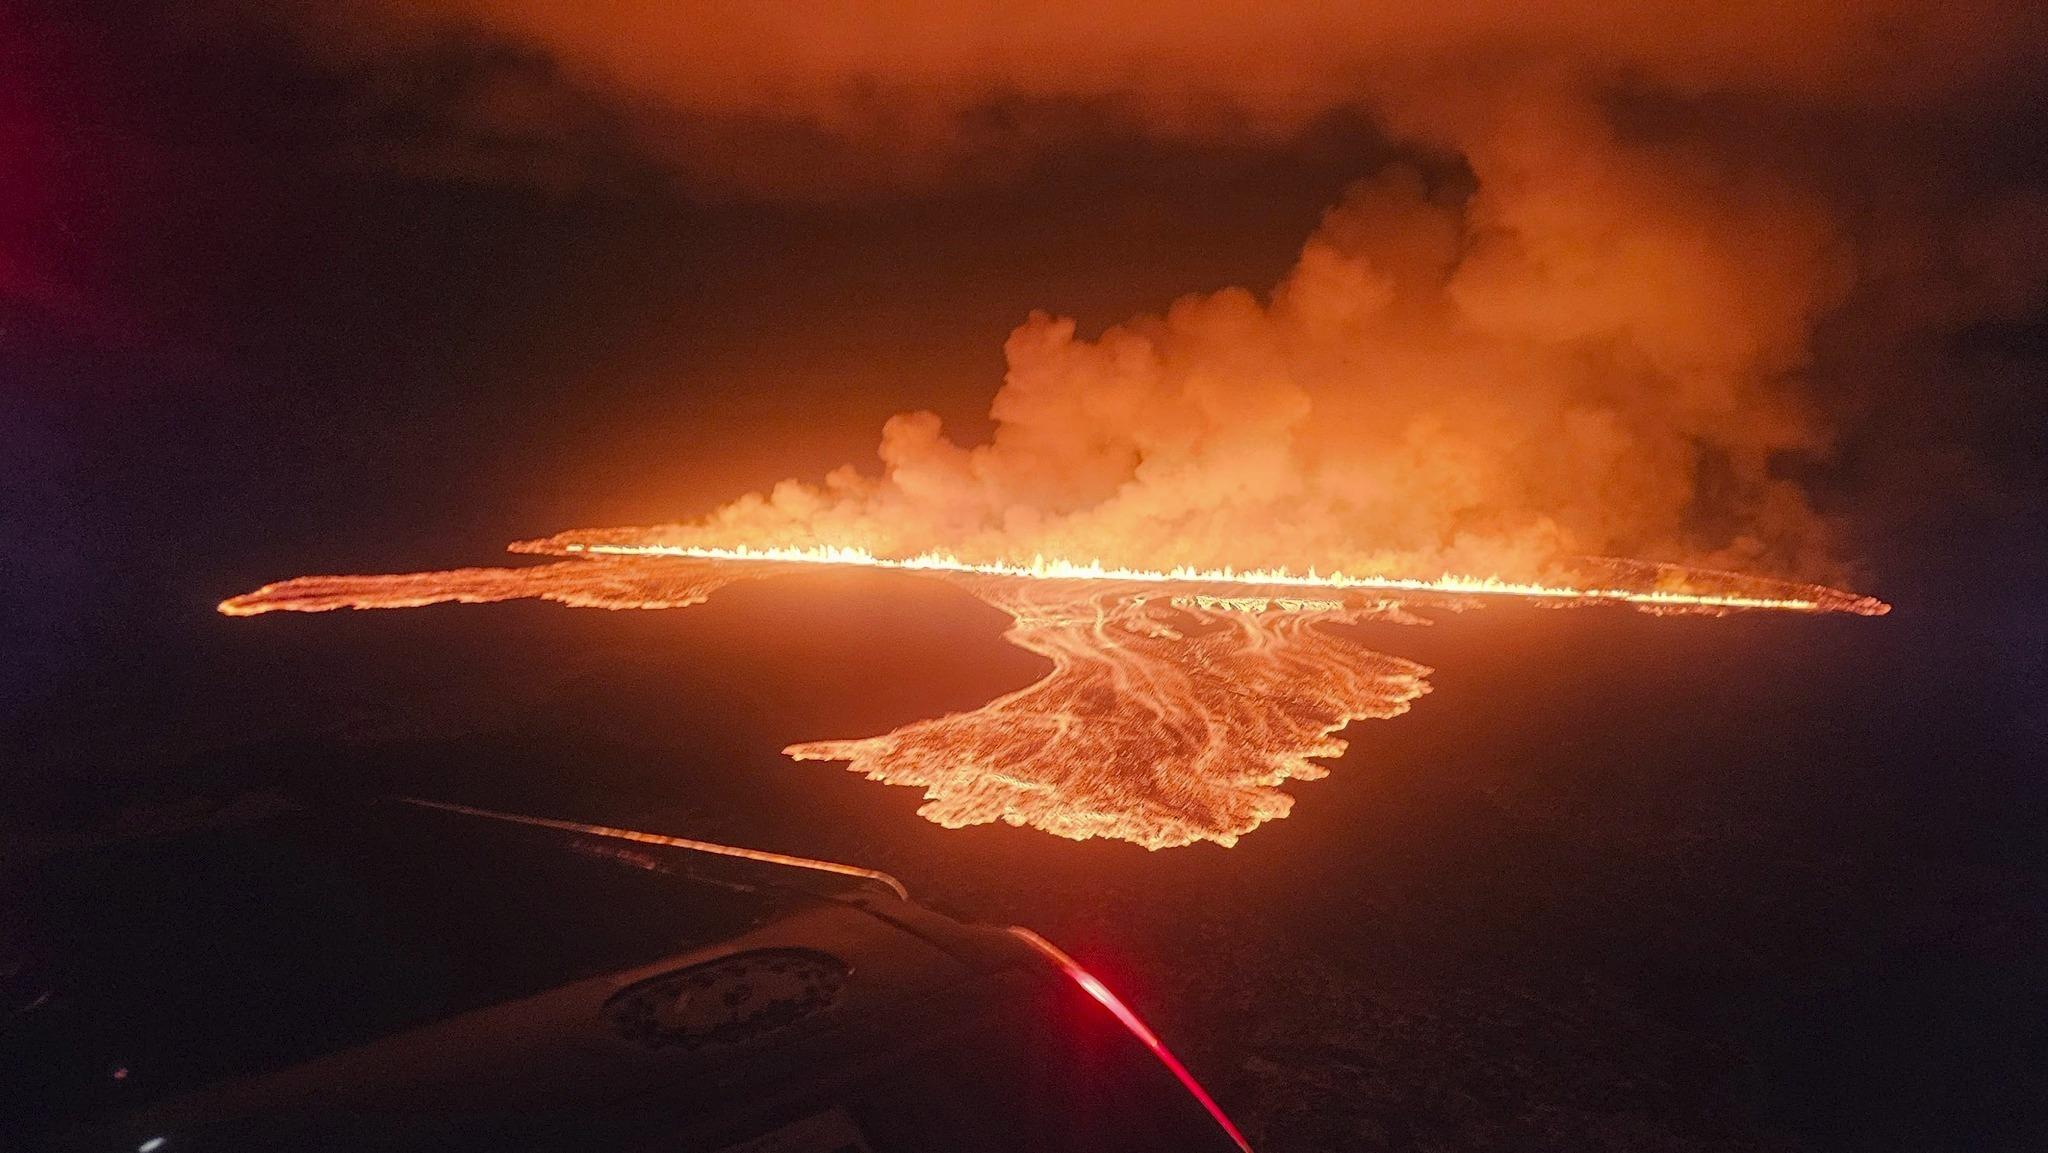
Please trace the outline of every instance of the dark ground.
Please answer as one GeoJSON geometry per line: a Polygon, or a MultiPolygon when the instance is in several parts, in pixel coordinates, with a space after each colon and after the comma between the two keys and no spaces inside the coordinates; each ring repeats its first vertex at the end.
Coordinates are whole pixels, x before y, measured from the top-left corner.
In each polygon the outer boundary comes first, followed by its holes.
{"type": "Polygon", "coordinates": [[[2037,1074],[2048,1051],[2048,861],[2041,831],[2039,679],[2016,686],[2018,614],[1908,600],[1889,618],[1660,619],[1619,611],[1499,607],[1419,627],[1370,626],[1370,642],[1437,667],[1433,690],[1407,717],[1353,727],[1353,749],[1327,781],[1293,785],[1297,810],[1226,850],[1212,846],[1157,852],[1002,827],[946,831],[915,817],[916,794],[775,755],[789,740],[872,733],[935,709],[970,706],[1035,675],[1035,658],[1000,643],[1001,616],[940,582],[886,575],[824,574],[733,587],[703,607],[664,613],[602,613],[528,604],[227,620],[190,606],[183,653],[135,652],[162,679],[105,716],[104,736],[133,725],[215,750],[44,791],[41,828],[170,828],[236,796],[394,791],[641,826],[865,863],[897,872],[923,900],[970,920],[1031,925],[1067,946],[1147,1014],[1264,1149],[2021,1149],[2048,1135],[2048,1094],[2037,1074]]]}

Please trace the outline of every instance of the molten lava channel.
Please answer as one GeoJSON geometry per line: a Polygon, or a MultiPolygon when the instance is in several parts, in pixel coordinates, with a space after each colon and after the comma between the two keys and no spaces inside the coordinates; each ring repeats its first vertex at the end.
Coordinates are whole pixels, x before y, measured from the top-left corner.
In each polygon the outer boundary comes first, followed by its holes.
{"type": "Polygon", "coordinates": [[[939,554],[892,560],[854,549],[725,549],[637,541],[623,529],[522,542],[513,549],[570,558],[524,567],[367,576],[314,576],[278,582],[220,604],[229,616],[537,598],[606,609],[677,608],[699,603],[734,581],[777,575],[805,565],[847,565],[918,572],[954,583],[1012,618],[1005,639],[1052,662],[1044,678],[978,708],[911,723],[875,737],[802,742],[783,750],[794,759],[843,761],[872,780],[924,788],[923,816],[950,829],[1001,820],[1070,838],[1111,837],[1156,849],[1208,841],[1228,846],[1260,824],[1286,815],[1294,801],[1279,785],[1328,775],[1312,758],[1339,757],[1347,746],[1336,734],[1355,719],[1396,717],[1427,690],[1427,667],[1370,650],[1325,625],[1370,621],[1428,623],[1407,610],[1515,598],[1551,603],[1626,604],[1646,611],[1721,614],[1736,611],[1885,613],[1889,605],[1839,590],[1625,561],[1592,562],[1604,579],[1584,585],[1543,585],[1454,576],[1425,580],[1278,570],[1147,570],[1039,559],[1026,563],[970,563],[939,554]]]}

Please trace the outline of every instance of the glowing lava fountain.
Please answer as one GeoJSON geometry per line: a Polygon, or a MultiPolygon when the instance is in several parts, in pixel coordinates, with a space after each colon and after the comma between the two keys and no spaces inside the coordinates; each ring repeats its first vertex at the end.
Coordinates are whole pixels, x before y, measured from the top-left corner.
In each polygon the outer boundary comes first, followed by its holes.
{"type": "Polygon", "coordinates": [[[1426,625],[1411,608],[1455,608],[1503,597],[1557,605],[1620,604],[1655,613],[1723,614],[1742,610],[1883,615],[1889,605],[1840,590],[1630,561],[1585,561],[1594,582],[1550,585],[1448,575],[1433,580],[1278,570],[1144,570],[1058,560],[972,563],[939,553],[891,560],[852,548],[763,549],[686,546],[646,540],[644,529],[575,533],[513,545],[513,550],[571,558],[531,566],[388,575],[302,577],[269,585],[219,605],[228,616],[541,598],[577,607],[652,609],[696,605],[733,581],[773,576],[806,566],[852,566],[922,573],[952,582],[1012,618],[1005,639],[1052,662],[1046,677],[973,710],[914,722],[873,738],[802,742],[784,750],[798,760],[840,760],[872,779],[925,789],[920,815],[951,828],[1002,820],[1072,838],[1113,837],[1156,849],[1207,840],[1225,845],[1292,807],[1282,782],[1328,775],[1312,758],[1337,757],[1347,746],[1336,734],[1355,719],[1396,717],[1427,691],[1427,667],[1373,651],[1322,625],[1377,621],[1426,625]]]}
{"type": "Polygon", "coordinates": [[[937,551],[900,559],[881,558],[863,549],[845,547],[769,548],[584,543],[568,540],[557,547],[571,554],[648,557],[657,556],[716,561],[872,567],[904,571],[978,575],[1060,581],[1112,581],[1162,585],[1253,586],[1269,589],[1301,589],[1528,598],[1539,600],[1619,603],[1666,609],[1729,609],[1886,614],[1890,606],[1881,601],[1819,586],[1798,586],[1727,574],[1688,573],[1673,566],[1652,566],[1691,576],[1711,576],[1775,588],[1772,592],[1694,591],[1683,589],[1553,585],[1448,574],[1429,579],[1376,576],[1319,575],[1312,567],[1303,574],[1286,569],[1197,569],[1186,566],[1163,570],[1108,566],[1097,560],[1083,562],[1035,557],[1029,562],[969,562],[937,551]]]}

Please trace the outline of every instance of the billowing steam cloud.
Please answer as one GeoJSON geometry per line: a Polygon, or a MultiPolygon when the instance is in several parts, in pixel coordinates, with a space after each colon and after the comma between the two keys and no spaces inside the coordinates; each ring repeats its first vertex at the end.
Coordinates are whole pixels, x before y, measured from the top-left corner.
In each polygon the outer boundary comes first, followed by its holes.
{"type": "Polygon", "coordinates": [[[1146,564],[1343,566],[1351,571],[1532,573],[1559,556],[1609,553],[1811,570],[1826,553],[1826,530],[1793,486],[1770,475],[1773,453],[1816,448],[1820,437],[1785,384],[1802,365],[1809,326],[1843,286],[1842,256],[1823,212],[1765,178],[1704,176],[1686,157],[1616,145],[1589,116],[1505,121],[1466,147],[1477,191],[1439,186],[1399,164],[1355,185],[1305,245],[1292,272],[1264,298],[1239,287],[1192,297],[1084,340],[1070,321],[1034,314],[1007,341],[1008,374],[993,403],[994,439],[969,449],[949,441],[931,413],[899,415],[883,430],[879,478],[844,468],[816,486],[792,481],[730,505],[676,537],[686,543],[804,544],[826,539],[894,553],[953,548],[970,555],[1099,557],[1146,564]]]}
{"type": "MultiPolygon", "coordinates": [[[[1378,167],[1333,207],[1280,284],[1205,293],[1091,336],[1051,314],[1035,314],[1012,334],[988,443],[957,444],[930,412],[898,415],[882,431],[880,475],[846,466],[816,483],[789,481],[661,534],[687,545],[855,545],[890,554],[945,549],[976,560],[1051,555],[1137,564],[1340,566],[1353,572],[1542,574],[1578,554],[1616,554],[1829,579],[1837,574],[1832,530],[1782,465],[1828,451],[1833,432],[1808,383],[1816,327],[1850,303],[1896,328],[1962,322],[1952,303],[1996,294],[2020,315],[2040,306],[2040,252],[2015,260],[2006,239],[2039,236],[2048,206],[2038,193],[1959,206],[1886,149],[1937,156],[1944,112],[2023,75],[2043,19],[2032,7],[1982,0],[1947,6],[1607,5],[1218,4],[864,5],[608,6],[602,15],[555,4],[446,1],[385,12],[373,27],[402,41],[471,26],[538,49],[582,90],[611,93],[631,130],[696,185],[830,194],[831,187],[943,180],[1058,141],[1050,126],[1077,107],[1127,118],[1158,134],[1281,136],[1332,107],[1364,108],[1417,159],[1378,167]],[[1860,169],[1892,182],[1844,187],[1860,169]]],[[[484,92],[473,101],[479,122],[537,123],[533,90],[484,92]]]]}

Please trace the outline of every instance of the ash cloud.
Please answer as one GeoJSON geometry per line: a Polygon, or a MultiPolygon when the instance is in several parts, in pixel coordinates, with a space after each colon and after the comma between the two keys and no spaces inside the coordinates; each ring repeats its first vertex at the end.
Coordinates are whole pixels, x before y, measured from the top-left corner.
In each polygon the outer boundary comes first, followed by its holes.
{"type": "MultiPolygon", "coordinates": [[[[2023,137],[2045,20],[2037,7],[1987,0],[1951,5],[1573,5],[929,4],[615,5],[596,13],[547,3],[446,0],[425,5],[361,5],[305,23],[337,51],[372,55],[483,34],[543,55],[561,92],[604,95],[614,123],[688,188],[728,195],[843,197],[1011,176],[1091,119],[1112,118],[1161,137],[1282,141],[1328,111],[1363,110],[1419,159],[1370,171],[1329,212],[1281,283],[1204,292],[1093,335],[1048,312],[1013,331],[987,443],[956,443],[930,412],[898,415],[882,431],[879,475],[849,465],[816,482],[792,480],[663,533],[691,544],[861,544],[887,553],[943,548],[975,558],[1051,553],[1138,564],[1289,564],[1430,574],[1446,570],[1540,577],[1578,554],[1612,554],[1842,580],[1842,529],[1801,482],[1845,440],[1925,399],[1844,377],[1883,373],[1889,350],[1932,346],[1977,324],[2038,318],[2047,268],[2048,198],[2025,165],[1958,180],[2023,137]]],[[[530,111],[548,86],[525,85],[516,102],[464,96],[467,106],[530,111]]],[[[520,125],[544,133],[549,116],[519,114],[520,125]]]]}

